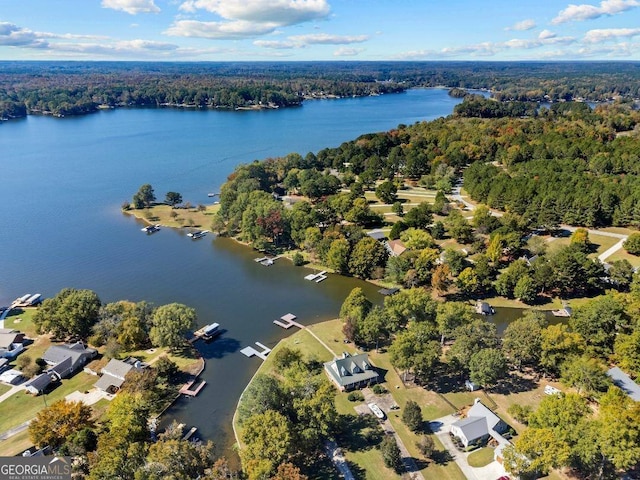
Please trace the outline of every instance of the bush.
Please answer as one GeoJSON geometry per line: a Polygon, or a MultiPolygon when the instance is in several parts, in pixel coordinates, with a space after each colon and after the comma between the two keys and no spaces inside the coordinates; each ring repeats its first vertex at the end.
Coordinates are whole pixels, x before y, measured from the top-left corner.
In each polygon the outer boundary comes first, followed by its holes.
{"type": "Polygon", "coordinates": [[[355,392],[350,392],[347,397],[349,401],[353,402],[362,401],[364,400],[364,397],[361,392],[357,391],[353,391],[355,392]]]}
{"type": "Polygon", "coordinates": [[[383,386],[379,384],[377,384],[372,387],[373,394],[383,394],[387,392],[386,388],[383,386]]]}
{"type": "Polygon", "coordinates": [[[640,233],[634,233],[629,235],[627,239],[623,244],[623,246],[627,251],[629,253],[635,255],[640,255],[640,233]]]}
{"type": "Polygon", "coordinates": [[[292,259],[294,266],[300,266],[304,265],[305,262],[304,257],[300,252],[296,252],[293,256],[292,259]]]}

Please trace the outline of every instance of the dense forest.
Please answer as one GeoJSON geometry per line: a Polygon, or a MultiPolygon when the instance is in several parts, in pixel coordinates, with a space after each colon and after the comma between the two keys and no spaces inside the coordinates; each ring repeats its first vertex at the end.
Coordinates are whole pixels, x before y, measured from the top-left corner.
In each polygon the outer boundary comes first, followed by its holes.
{"type": "Polygon", "coordinates": [[[637,99],[640,95],[640,67],[634,63],[608,63],[424,62],[288,62],[171,63],[137,62],[15,62],[0,62],[0,119],[20,118],[28,114],[77,115],[96,111],[102,106],[183,106],[207,108],[236,108],[283,107],[299,105],[306,99],[315,98],[374,95],[402,91],[406,88],[444,86],[466,89],[488,89],[497,100],[551,102],[573,100],[606,101],[619,97],[637,99]]]}

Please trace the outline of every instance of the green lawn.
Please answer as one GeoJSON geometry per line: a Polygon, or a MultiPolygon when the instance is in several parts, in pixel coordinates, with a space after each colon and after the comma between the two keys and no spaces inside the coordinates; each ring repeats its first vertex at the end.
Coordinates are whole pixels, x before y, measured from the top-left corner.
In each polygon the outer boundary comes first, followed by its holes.
{"type": "Polygon", "coordinates": [[[9,456],[13,456],[17,455],[21,453],[32,446],[33,446],[33,442],[30,440],[29,435],[28,429],[14,436],[0,442],[0,457],[9,456]]]}
{"type": "Polygon", "coordinates": [[[612,255],[606,259],[608,263],[610,263],[617,260],[621,260],[626,259],[634,267],[640,267],[640,257],[630,254],[623,249],[620,249],[612,255]]]}
{"type": "Polygon", "coordinates": [[[478,468],[486,466],[494,461],[494,449],[489,447],[485,447],[471,453],[467,458],[467,461],[470,466],[478,468]]]}
{"type": "Polygon", "coordinates": [[[65,380],[52,391],[46,395],[42,395],[35,397],[24,392],[19,392],[11,396],[4,401],[0,403],[0,432],[3,432],[35,417],[37,413],[47,405],[50,405],[56,401],[62,399],[68,394],[77,390],[82,392],[90,389],[97,382],[97,377],[81,372],[71,378],[65,380]]]}
{"type": "Polygon", "coordinates": [[[11,389],[11,387],[4,384],[0,384],[0,395],[2,395],[11,389]]]}
{"type": "Polygon", "coordinates": [[[32,319],[37,310],[36,308],[30,308],[26,309],[16,309],[11,311],[4,321],[4,328],[9,328],[18,330],[24,333],[31,338],[35,338],[37,335],[32,319]]]}

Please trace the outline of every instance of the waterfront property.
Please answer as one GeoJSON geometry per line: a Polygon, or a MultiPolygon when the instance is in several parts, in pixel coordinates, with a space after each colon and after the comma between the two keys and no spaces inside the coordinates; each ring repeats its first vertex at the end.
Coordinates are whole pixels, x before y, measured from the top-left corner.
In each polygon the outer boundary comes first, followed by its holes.
{"type": "Polygon", "coordinates": [[[97,356],[97,350],[87,347],[81,342],[77,342],[72,344],[55,345],[50,347],[43,356],[46,363],[52,367],[46,371],[56,375],[59,379],[66,378],[70,376],[82,368],[90,360],[97,356]]]}
{"type": "Polygon", "coordinates": [[[297,318],[294,314],[289,313],[283,316],[282,316],[280,320],[274,320],[273,323],[285,329],[288,329],[293,326],[297,327],[301,329],[305,328],[304,326],[294,320],[297,318]]]}
{"type": "Polygon", "coordinates": [[[15,330],[7,329],[0,329],[0,358],[14,359],[24,348],[24,334],[15,330]]]}
{"type": "Polygon", "coordinates": [[[469,410],[466,418],[457,421],[451,424],[450,433],[459,440],[465,448],[471,445],[484,443],[491,437],[501,446],[511,443],[501,435],[508,429],[508,425],[478,399],[469,410]]]}
{"type": "Polygon", "coordinates": [[[351,355],[345,351],[342,356],[324,364],[324,368],[331,381],[341,390],[347,390],[364,387],[380,382],[380,374],[372,367],[367,354],[351,355]]]}
{"type": "Polygon", "coordinates": [[[140,371],[144,368],[142,363],[134,359],[128,359],[124,361],[115,359],[111,359],[107,365],[101,369],[102,377],[96,382],[95,387],[107,393],[116,393],[121,387],[125,381],[128,374],[132,371],[140,371]]]}
{"type": "Polygon", "coordinates": [[[250,346],[243,348],[241,351],[242,354],[248,357],[256,356],[263,360],[266,360],[267,356],[272,350],[259,342],[254,343],[263,350],[259,351],[254,348],[250,346]]]}

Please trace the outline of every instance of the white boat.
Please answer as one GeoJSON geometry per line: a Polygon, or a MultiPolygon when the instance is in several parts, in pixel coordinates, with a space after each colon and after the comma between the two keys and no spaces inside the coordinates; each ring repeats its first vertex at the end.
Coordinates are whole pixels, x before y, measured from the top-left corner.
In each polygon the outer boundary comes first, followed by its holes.
{"type": "Polygon", "coordinates": [[[208,230],[200,230],[202,231],[192,232],[188,233],[187,235],[193,239],[198,239],[204,237],[208,232],[208,230]]]}
{"type": "Polygon", "coordinates": [[[142,231],[149,234],[154,233],[160,230],[161,225],[159,224],[155,224],[157,225],[150,225],[143,228],[140,230],[142,231]]]}
{"type": "Polygon", "coordinates": [[[374,403],[369,403],[367,404],[369,408],[377,418],[382,419],[384,419],[385,416],[383,411],[374,403]]]}
{"type": "Polygon", "coordinates": [[[212,338],[216,336],[221,333],[219,327],[221,326],[217,323],[213,323],[204,327],[202,331],[203,333],[203,337],[208,338],[212,338]]]}

